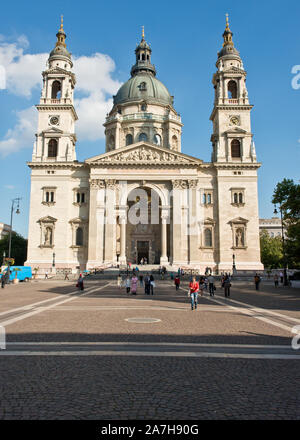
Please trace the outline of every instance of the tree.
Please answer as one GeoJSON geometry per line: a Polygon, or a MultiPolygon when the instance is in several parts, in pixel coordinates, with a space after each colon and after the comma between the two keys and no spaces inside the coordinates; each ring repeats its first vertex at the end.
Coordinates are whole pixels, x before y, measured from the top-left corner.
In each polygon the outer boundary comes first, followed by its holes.
{"type": "Polygon", "coordinates": [[[265,267],[266,268],[273,269],[281,267],[283,263],[283,259],[282,240],[280,236],[274,237],[270,237],[267,231],[263,230],[260,234],[261,260],[265,267]]]}
{"type": "MultiPolygon", "coordinates": [[[[11,237],[11,257],[15,259],[14,265],[19,266],[17,265],[23,266],[27,258],[27,240],[21,235],[15,232],[12,232],[11,237]]],[[[0,241],[0,258],[2,261],[3,253],[5,252],[8,258],[9,240],[9,234],[3,237],[0,241]]]]}
{"type": "Polygon", "coordinates": [[[283,223],[286,230],[285,247],[286,261],[289,265],[291,267],[295,268],[300,267],[300,185],[294,183],[293,179],[283,179],[283,181],[278,183],[274,191],[272,201],[273,204],[278,204],[282,212],[283,223]]]}

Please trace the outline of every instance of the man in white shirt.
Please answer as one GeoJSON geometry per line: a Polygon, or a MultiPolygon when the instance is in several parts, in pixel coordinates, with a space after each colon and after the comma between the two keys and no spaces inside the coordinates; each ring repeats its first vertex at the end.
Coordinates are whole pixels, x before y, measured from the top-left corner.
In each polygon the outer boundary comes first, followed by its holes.
{"type": "Polygon", "coordinates": [[[210,296],[214,296],[214,278],[211,274],[208,276],[209,290],[210,296]]]}

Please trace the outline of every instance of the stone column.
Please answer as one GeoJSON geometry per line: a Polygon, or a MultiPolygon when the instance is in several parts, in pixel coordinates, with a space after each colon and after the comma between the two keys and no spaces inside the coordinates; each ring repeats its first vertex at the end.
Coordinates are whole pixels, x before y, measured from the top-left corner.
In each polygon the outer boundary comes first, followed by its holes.
{"type": "Polygon", "coordinates": [[[126,264],[126,216],[127,215],[123,214],[119,216],[120,222],[120,258],[119,260],[120,264],[126,264]]]}
{"type": "Polygon", "coordinates": [[[104,222],[104,194],[105,188],[103,180],[95,179],[90,179],[90,190],[89,213],[89,227],[88,250],[88,261],[87,266],[91,268],[99,265],[103,263],[103,252],[104,222]]]}
{"type": "Polygon", "coordinates": [[[173,226],[172,230],[173,234],[173,259],[172,264],[178,265],[187,264],[188,259],[187,256],[187,248],[188,250],[187,241],[187,223],[186,219],[187,215],[186,199],[187,193],[187,181],[179,179],[181,180],[172,180],[173,188],[173,226]]]}
{"type": "Polygon", "coordinates": [[[199,265],[200,261],[199,252],[199,229],[198,222],[199,218],[198,217],[199,211],[197,208],[197,196],[198,196],[197,192],[198,180],[194,179],[188,181],[188,188],[189,186],[188,195],[188,205],[189,209],[188,216],[188,243],[189,245],[188,250],[189,260],[189,264],[194,265],[199,265]]]}
{"type": "Polygon", "coordinates": [[[167,220],[168,222],[169,215],[168,211],[162,207],[161,218],[161,253],[160,264],[164,264],[168,263],[167,250],[167,220]]]}
{"type": "Polygon", "coordinates": [[[116,255],[116,218],[115,214],[116,194],[116,180],[109,179],[105,180],[106,190],[106,203],[105,234],[105,263],[110,264],[115,263],[117,258],[116,255]]]}

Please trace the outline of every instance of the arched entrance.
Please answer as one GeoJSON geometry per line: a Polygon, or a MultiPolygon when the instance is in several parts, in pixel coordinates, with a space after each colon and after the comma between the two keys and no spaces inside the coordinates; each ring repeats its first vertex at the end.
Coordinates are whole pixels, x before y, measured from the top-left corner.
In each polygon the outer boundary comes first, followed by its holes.
{"type": "Polygon", "coordinates": [[[168,262],[170,250],[170,235],[169,226],[161,198],[156,190],[145,186],[143,187],[137,187],[129,191],[126,202],[127,206],[127,211],[126,216],[119,216],[117,230],[121,231],[117,235],[117,247],[120,251],[118,260],[122,263],[125,260],[134,264],[140,264],[142,260],[148,264],[162,264],[168,262]]]}

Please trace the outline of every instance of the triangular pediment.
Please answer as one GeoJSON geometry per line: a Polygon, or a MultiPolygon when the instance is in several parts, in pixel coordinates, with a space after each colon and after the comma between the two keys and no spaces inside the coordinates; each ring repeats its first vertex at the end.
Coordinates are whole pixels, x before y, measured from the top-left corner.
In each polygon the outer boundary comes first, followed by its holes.
{"type": "Polygon", "coordinates": [[[63,132],[62,130],[55,127],[52,127],[48,129],[42,131],[43,134],[48,133],[55,133],[62,134],[63,132]]]}
{"type": "Polygon", "coordinates": [[[50,216],[46,216],[38,220],[38,222],[47,223],[53,223],[57,221],[58,220],[50,216]]]}
{"type": "Polygon", "coordinates": [[[247,132],[247,131],[239,127],[233,127],[224,132],[224,134],[246,134],[247,132]]]}
{"type": "Polygon", "coordinates": [[[248,222],[248,220],[241,217],[237,217],[237,218],[230,220],[229,223],[234,224],[244,224],[248,222]]]}
{"type": "Polygon", "coordinates": [[[111,164],[128,165],[135,165],[139,164],[152,165],[158,164],[175,165],[192,165],[196,166],[202,163],[202,160],[184,154],[179,152],[145,142],[140,142],[128,146],[87,159],[85,162],[91,165],[111,164]]]}

